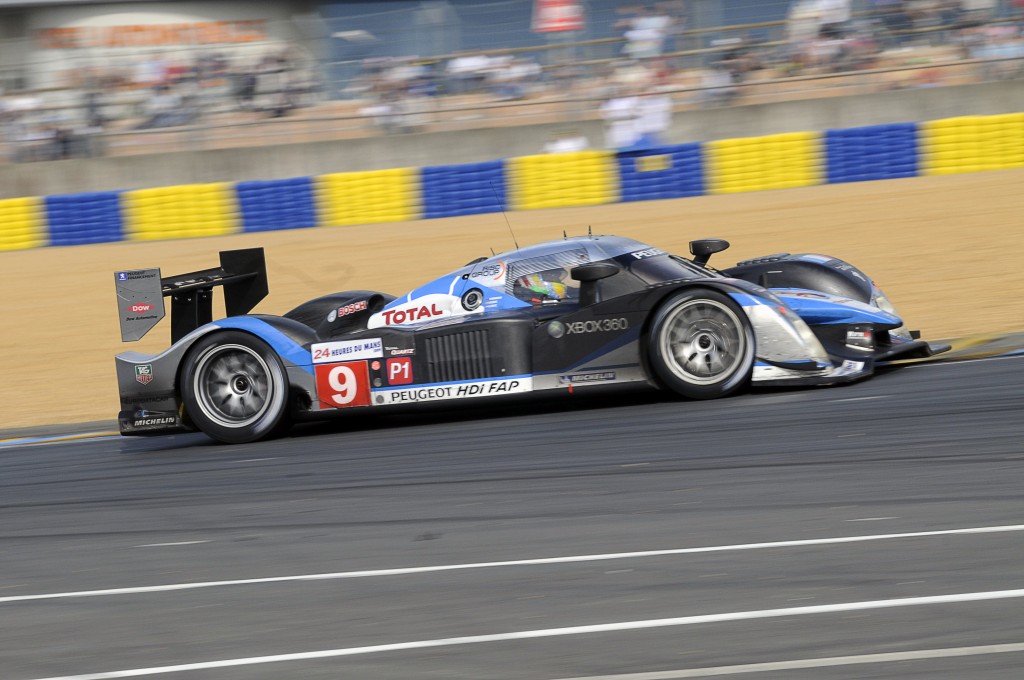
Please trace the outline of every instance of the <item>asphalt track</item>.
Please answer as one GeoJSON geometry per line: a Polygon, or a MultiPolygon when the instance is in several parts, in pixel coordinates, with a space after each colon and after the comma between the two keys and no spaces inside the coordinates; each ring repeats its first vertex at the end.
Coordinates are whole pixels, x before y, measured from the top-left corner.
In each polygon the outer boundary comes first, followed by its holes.
{"type": "Polygon", "coordinates": [[[0,679],[156,677],[176,680],[394,678],[528,679],[599,678],[638,680],[717,676],[785,680],[876,678],[1019,680],[1024,661],[1024,356],[907,366],[847,387],[755,393],[713,402],[675,402],[643,395],[368,418],[304,427],[287,439],[239,447],[216,446],[200,435],[141,439],[104,438],[0,448],[0,679]]]}

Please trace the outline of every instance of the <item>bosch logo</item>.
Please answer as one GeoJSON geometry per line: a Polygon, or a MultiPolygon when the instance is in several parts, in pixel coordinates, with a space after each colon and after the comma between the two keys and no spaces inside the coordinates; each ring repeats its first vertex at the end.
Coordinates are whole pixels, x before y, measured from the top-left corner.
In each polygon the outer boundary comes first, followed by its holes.
{"type": "Polygon", "coordinates": [[[604,319],[585,321],[580,321],[566,324],[566,334],[580,334],[600,332],[607,332],[625,330],[629,329],[629,323],[627,319],[623,318],[618,318],[614,319],[604,319]]]}
{"type": "Polygon", "coordinates": [[[153,309],[153,305],[147,304],[134,304],[129,307],[129,311],[136,313],[140,313],[147,312],[153,309]]]}

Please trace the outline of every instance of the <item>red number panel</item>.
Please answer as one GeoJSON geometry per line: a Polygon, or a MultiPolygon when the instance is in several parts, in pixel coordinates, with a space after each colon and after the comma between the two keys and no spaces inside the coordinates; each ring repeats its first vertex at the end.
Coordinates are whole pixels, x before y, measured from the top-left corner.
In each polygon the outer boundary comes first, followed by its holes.
{"type": "Polygon", "coordinates": [[[369,406],[371,397],[368,367],[365,361],[336,363],[315,365],[316,384],[321,408],[343,408],[361,406],[369,406]]]}
{"type": "Polygon", "coordinates": [[[387,359],[387,376],[389,385],[403,385],[413,383],[412,363],[410,358],[405,357],[401,358],[387,359]]]}

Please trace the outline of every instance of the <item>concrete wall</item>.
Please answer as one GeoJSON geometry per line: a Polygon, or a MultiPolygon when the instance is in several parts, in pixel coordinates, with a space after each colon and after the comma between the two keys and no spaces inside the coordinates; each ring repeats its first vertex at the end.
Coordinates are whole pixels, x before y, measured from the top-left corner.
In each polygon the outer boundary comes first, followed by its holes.
{"type": "MultiPolygon", "coordinates": [[[[459,132],[368,137],[361,139],[250,148],[17,164],[0,166],[0,198],[62,194],[89,191],[124,190],[204,182],[278,179],[349,171],[469,163],[538,153],[553,132],[566,128],[565,123],[472,130],[459,132]]],[[[683,112],[675,115],[667,142],[676,143],[902,122],[920,121],[965,115],[989,115],[1024,111],[1024,80],[975,85],[895,91],[843,98],[838,97],[683,112]]],[[[604,142],[601,122],[585,121],[572,126],[586,134],[596,147],[604,142]]]]}

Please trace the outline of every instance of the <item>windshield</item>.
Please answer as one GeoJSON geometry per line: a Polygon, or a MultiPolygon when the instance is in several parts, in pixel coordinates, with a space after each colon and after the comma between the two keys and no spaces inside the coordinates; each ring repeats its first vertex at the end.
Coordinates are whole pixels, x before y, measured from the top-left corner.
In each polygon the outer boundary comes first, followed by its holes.
{"type": "Polygon", "coordinates": [[[673,255],[663,254],[630,262],[630,271],[648,284],[658,283],[670,280],[707,278],[716,276],[715,274],[684,259],[673,255]]]}

